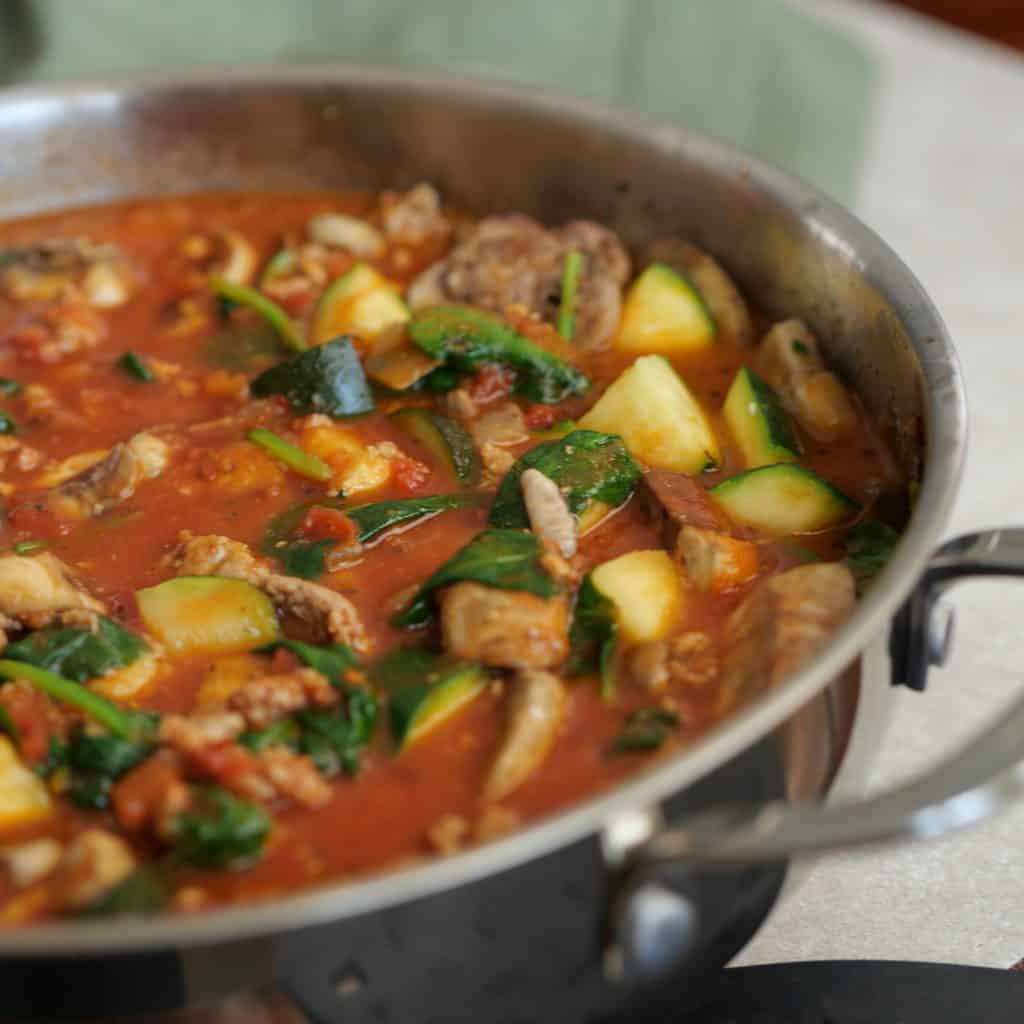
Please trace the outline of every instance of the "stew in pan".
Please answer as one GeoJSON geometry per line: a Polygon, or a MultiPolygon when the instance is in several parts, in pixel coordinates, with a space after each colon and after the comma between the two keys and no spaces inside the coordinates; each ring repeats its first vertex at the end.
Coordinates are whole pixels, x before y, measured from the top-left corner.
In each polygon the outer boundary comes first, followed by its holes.
{"type": "Polygon", "coordinates": [[[825,641],[884,562],[897,534],[878,512],[901,482],[871,425],[802,322],[766,323],[711,256],[679,238],[630,254],[612,231],[588,220],[547,227],[517,213],[476,220],[443,207],[434,188],[422,184],[402,194],[181,196],[51,215],[0,226],[0,919],[10,926],[66,915],[186,911],[262,897],[479,843],[603,788],[692,739],[795,668],[825,641]]]}

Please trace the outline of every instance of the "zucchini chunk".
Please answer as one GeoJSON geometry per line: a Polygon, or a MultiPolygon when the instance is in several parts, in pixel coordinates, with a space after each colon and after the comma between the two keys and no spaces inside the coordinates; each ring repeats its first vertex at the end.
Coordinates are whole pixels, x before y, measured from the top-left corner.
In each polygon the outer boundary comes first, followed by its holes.
{"type": "Polygon", "coordinates": [[[714,343],[716,335],[715,324],[701,295],[691,282],[679,273],[663,263],[653,263],[637,278],[626,296],[619,328],[614,345],[618,350],[639,354],[654,353],[675,354],[697,351],[714,343]]]}
{"type": "Polygon", "coordinates": [[[795,461],[798,456],[797,445],[787,416],[777,396],[762,378],[746,366],[738,372],[730,388],[723,407],[724,418],[744,458],[747,468],[751,469],[766,465],[795,461]]]}
{"type": "Polygon", "coordinates": [[[29,823],[48,815],[53,807],[45,783],[21,761],[11,740],[5,736],[0,736],[0,829],[29,823]]]}
{"type": "Polygon", "coordinates": [[[330,284],[321,297],[314,312],[311,327],[310,338],[312,345],[319,345],[343,335],[352,334],[370,343],[384,332],[408,321],[410,314],[396,288],[373,268],[363,263],[357,263],[330,284]]]}
{"type": "Polygon", "coordinates": [[[667,360],[656,354],[640,358],[617,378],[579,423],[580,428],[619,435],[634,456],[649,466],[689,474],[697,474],[716,465],[720,458],[719,446],[711,427],[699,404],[667,360]]]}
{"type": "Polygon", "coordinates": [[[184,655],[235,653],[267,644],[278,638],[279,633],[276,615],[271,600],[254,586],[240,579],[208,576],[181,576],[136,592],[140,614],[147,627],[173,654],[184,655]]]}
{"type": "Polygon", "coordinates": [[[745,471],[710,489],[708,493],[716,500],[733,521],[769,534],[782,536],[823,530],[852,517],[858,509],[858,505],[832,485],[804,467],[788,462],[745,471]]]}
{"type": "Polygon", "coordinates": [[[392,421],[422,444],[439,462],[451,471],[460,482],[468,485],[474,483],[480,476],[480,461],[472,438],[466,430],[453,420],[424,408],[410,408],[394,413],[391,417],[392,421]]]}
{"type": "Polygon", "coordinates": [[[685,593],[678,569],[668,552],[661,550],[642,550],[628,553],[596,567],[589,577],[595,588],[615,605],[619,628],[624,639],[631,643],[642,643],[659,639],[669,633],[677,622],[685,604],[685,593]]]}

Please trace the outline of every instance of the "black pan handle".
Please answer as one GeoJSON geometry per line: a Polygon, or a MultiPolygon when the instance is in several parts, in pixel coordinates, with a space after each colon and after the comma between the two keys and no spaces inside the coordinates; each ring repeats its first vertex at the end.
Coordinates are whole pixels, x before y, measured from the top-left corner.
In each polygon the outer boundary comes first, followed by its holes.
{"type": "MultiPolygon", "coordinates": [[[[740,870],[801,855],[897,841],[931,839],[978,822],[1017,800],[1024,792],[1024,698],[1020,698],[946,761],[928,773],[863,801],[839,804],[780,802],[716,808],[669,828],[652,830],[651,836],[631,849],[612,908],[606,959],[621,976],[646,977],[678,962],[694,944],[700,916],[687,892],[695,873],[740,870]]],[[[951,633],[951,618],[937,611],[942,594],[958,580],[982,576],[1024,577],[1024,528],[1010,528],[965,535],[943,545],[932,557],[910,598],[894,621],[890,641],[893,681],[923,690],[928,668],[944,659],[951,633]]]]}

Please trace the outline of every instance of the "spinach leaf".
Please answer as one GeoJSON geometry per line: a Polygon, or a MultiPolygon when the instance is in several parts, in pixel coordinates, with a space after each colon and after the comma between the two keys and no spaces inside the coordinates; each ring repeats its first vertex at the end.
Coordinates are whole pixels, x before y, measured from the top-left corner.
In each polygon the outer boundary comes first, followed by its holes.
{"type": "Polygon", "coordinates": [[[217,786],[194,787],[194,792],[198,799],[198,806],[193,810],[179,815],[174,822],[175,841],[170,854],[172,859],[202,868],[215,869],[237,866],[252,861],[259,856],[271,829],[271,819],[262,808],[241,800],[217,786]]]}
{"type": "Polygon", "coordinates": [[[150,754],[154,748],[151,744],[129,740],[109,734],[91,734],[79,729],[72,736],[67,747],[65,762],[71,776],[67,794],[73,803],[81,807],[101,809],[109,805],[110,791],[117,780],[150,754]]]}
{"type": "Polygon", "coordinates": [[[338,707],[323,709],[305,709],[264,729],[244,734],[240,741],[251,749],[258,750],[281,742],[310,756],[322,774],[330,776],[342,771],[349,775],[358,774],[360,753],[372,737],[378,716],[378,707],[375,695],[364,687],[348,685],[346,675],[361,665],[355,655],[343,644],[316,646],[298,641],[284,639],[260,649],[260,653],[267,653],[282,647],[297,655],[304,663],[323,674],[342,695],[338,707]]]}
{"type": "Polygon", "coordinates": [[[17,425],[11,416],[4,411],[0,411],[0,434],[13,434],[17,433],[17,425]]]}
{"type": "Polygon", "coordinates": [[[589,573],[584,579],[578,592],[570,634],[570,654],[569,671],[574,674],[598,673],[601,683],[601,695],[610,700],[616,689],[615,658],[617,643],[617,622],[613,602],[599,591],[589,573]]]}
{"type": "Polygon", "coordinates": [[[138,381],[147,383],[155,381],[156,377],[145,361],[135,352],[128,350],[121,355],[116,362],[117,367],[138,381]]]}
{"type": "Polygon", "coordinates": [[[579,369],[533,344],[498,317],[469,306],[450,304],[431,307],[415,314],[407,327],[412,341],[446,367],[462,373],[473,371],[485,363],[499,363],[516,370],[515,394],[530,401],[552,405],[570,397],[585,394],[591,382],[579,369]]]}
{"type": "Polygon", "coordinates": [[[499,486],[489,519],[489,525],[510,528],[529,528],[529,520],[520,485],[521,476],[526,469],[533,467],[555,482],[565,496],[570,511],[578,515],[593,501],[600,501],[612,507],[620,505],[630,497],[641,475],[641,468],[632,458],[620,437],[588,430],[575,430],[562,438],[542,443],[524,454],[506,475],[499,486]]]}
{"type": "Polygon", "coordinates": [[[166,866],[159,863],[143,865],[83,910],[81,915],[86,917],[99,916],[145,915],[154,913],[166,907],[170,894],[170,886],[166,866]]]}
{"type": "Polygon", "coordinates": [[[674,713],[660,708],[645,708],[633,712],[627,717],[625,726],[613,743],[611,750],[616,753],[650,751],[658,748],[663,744],[671,729],[678,727],[679,719],[674,713]]]}
{"type": "Polygon", "coordinates": [[[345,676],[350,670],[359,668],[360,663],[355,654],[344,644],[335,644],[319,646],[288,639],[281,639],[258,649],[257,653],[272,653],[278,649],[285,649],[296,655],[303,663],[324,675],[333,686],[340,689],[346,687],[345,676]]]}
{"type": "Polygon", "coordinates": [[[542,548],[538,539],[530,533],[506,529],[490,529],[479,534],[433,573],[422,585],[411,604],[392,619],[394,625],[411,628],[427,625],[433,615],[432,596],[437,589],[459,581],[471,581],[502,589],[526,591],[542,597],[551,597],[559,589],[540,564],[542,548]]]}
{"type": "Polygon", "coordinates": [[[212,337],[206,345],[203,357],[209,364],[234,372],[251,372],[277,363],[288,354],[288,350],[275,330],[265,322],[251,325],[232,325],[212,337]]]}
{"type": "Polygon", "coordinates": [[[306,413],[323,413],[334,418],[358,415],[374,410],[374,400],[359,357],[348,338],[343,337],[308,350],[265,371],[253,380],[250,386],[252,394],[259,397],[279,394],[284,396],[296,410],[306,413]]]}
{"type": "Polygon", "coordinates": [[[304,503],[280,514],[271,521],[263,540],[262,551],[278,559],[287,573],[305,578],[313,578],[324,572],[326,556],[334,544],[331,540],[310,540],[294,539],[294,535],[306,514],[313,506],[343,510],[357,524],[359,542],[365,543],[398,526],[436,515],[447,510],[479,503],[482,497],[469,492],[364,504],[346,508],[343,499],[323,499],[304,503]]]}
{"type": "MultiPolygon", "coordinates": [[[[4,377],[0,377],[0,395],[11,396],[20,393],[23,389],[21,384],[17,381],[11,378],[4,377]]],[[[3,262],[0,262],[1,267],[3,262]]]]}
{"type": "Polygon", "coordinates": [[[133,662],[149,650],[144,641],[107,618],[101,617],[95,632],[71,627],[48,627],[31,633],[21,640],[8,646],[4,654],[5,658],[34,665],[80,683],[99,677],[133,662]]]}
{"type": "Polygon", "coordinates": [[[47,752],[44,758],[33,765],[33,771],[42,778],[48,779],[59,769],[65,766],[67,762],[68,751],[67,744],[55,737],[50,736],[47,752]]]}
{"type": "Polygon", "coordinates": [[[846,561],[855,579],[858,593],[862,593],[884,568],[892,554],[900,538],[898,532],[880,521],[862,521],[854,526],[848,534],[846,544],[847,551],[846,561]]]}
{"type": "Polygon", "coordinates": [[[421,646],[396,648],[376,661],[369,669],[370,682],[377,688],[392,693],[409,687],[423,684],[432,685],[442,681],[454,668],[465,664],[454,657],[437,653],[421,646]]]}

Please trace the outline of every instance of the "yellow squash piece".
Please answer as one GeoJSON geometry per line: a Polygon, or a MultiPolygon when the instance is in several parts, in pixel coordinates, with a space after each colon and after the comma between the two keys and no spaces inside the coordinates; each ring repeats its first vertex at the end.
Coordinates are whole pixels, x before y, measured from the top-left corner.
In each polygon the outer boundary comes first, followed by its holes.
{"type": "Polygon", "coordinates": [[[662,638],[674,628],[685,606],[685,592],[678,568],[668,552],[661,550],[642,550],[628,553],[594,568],[591,579],[595,587],[615,604],[620,631],[629,643],[641,643],[662,638]]]}
{"type": "Polygon", "coordinates": [[[182,576],[139,591],[136,595],[141,616],[146,626],[165,646],[169,653],[176,655],[226,654],[248,650],[272,642],[279,634],[276,615],[271,601],[257,588],[240,579],[206,576],[182,576]]]}
{"type": "Polygon", "coordinates": [[[8,737],[0,735],[0,829],[30,823],[49,814],[52,808],[51,798],[43,781],[22,762],[13,744],[8,737]]]}
{"type": "Polygon", "coordinates": [[[617,349],[636,354],[654,353],[677,354],[695,351],[714,344],[716,335],[715,324],[699,292],[690,281],[665,264],[653,263],[637,278],[626,296],[619,328],[614,344],[617,349]]]}

